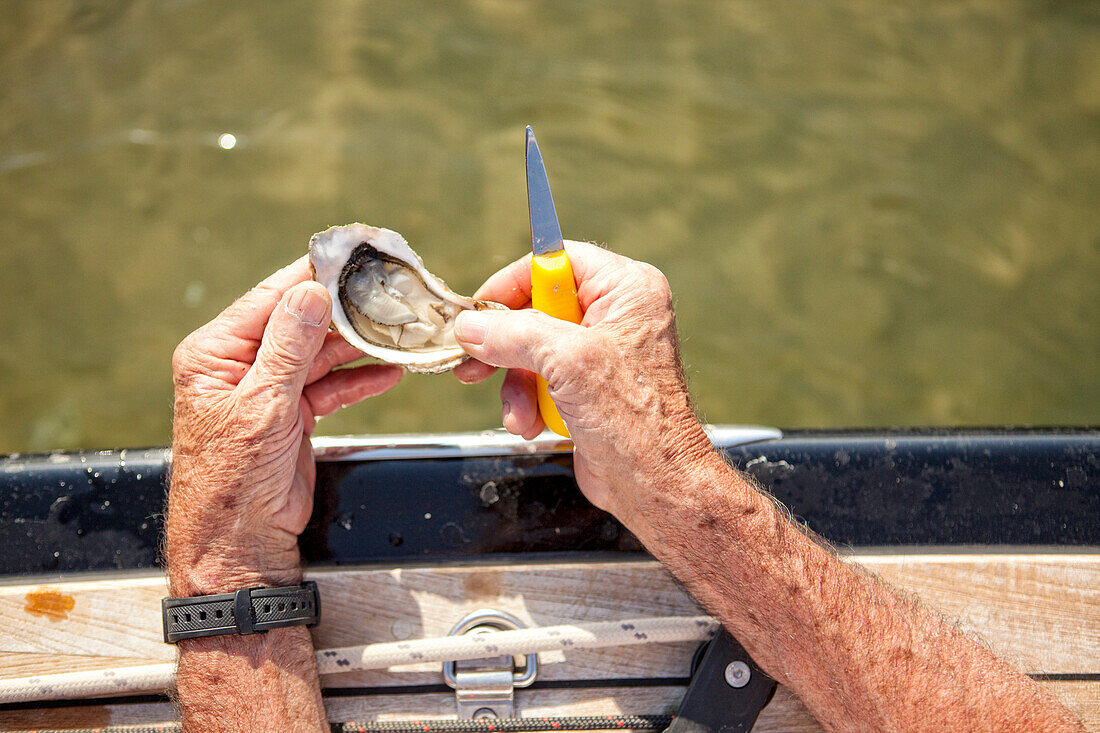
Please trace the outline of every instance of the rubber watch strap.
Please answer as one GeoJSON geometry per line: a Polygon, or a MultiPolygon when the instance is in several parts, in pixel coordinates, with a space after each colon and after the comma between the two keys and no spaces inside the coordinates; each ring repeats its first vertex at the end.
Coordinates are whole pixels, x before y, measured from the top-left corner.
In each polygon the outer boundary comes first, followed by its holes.
{"type": "Polygon", "coordinates": [[[300,586],[277,588],[254,587],[223,594],[183,598],[166,598],[162,600],[163,629],[165,643],[173,643],[186,639],[227,634],[245,635],[264,632],[276,628],[298,625],[314,626],[320,619],[320,600],[315,581],[304,581],[300,586]]]}

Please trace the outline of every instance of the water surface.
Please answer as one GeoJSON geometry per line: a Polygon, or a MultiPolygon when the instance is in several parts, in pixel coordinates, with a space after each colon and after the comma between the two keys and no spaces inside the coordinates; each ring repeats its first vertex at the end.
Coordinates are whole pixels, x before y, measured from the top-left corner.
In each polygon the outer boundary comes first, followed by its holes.
{"type": "MultiPolygon", "coordinates": [[[[176,342],[265,275],[304,252],[311,232],[356,220],[399,230],[454,289],[467,292],[528,247],[522,131],[529,122],[539,134],[565,236],[593,240],[664,269],[675,292],[688,376],[702,416],[711,421],[816,426],[1099,422],[1100,400],[1100,6],[1089,2],[653,2],[195,2],[41,3],[23,0],[0,7],[0,451],[163,444],[170,436],[170,354],[176,342]]],[[[463,388],[452,378],[409,375],[395,391],[322,422],[322,433],[477,429],[499,425],[498,380],[463,388]]]]}

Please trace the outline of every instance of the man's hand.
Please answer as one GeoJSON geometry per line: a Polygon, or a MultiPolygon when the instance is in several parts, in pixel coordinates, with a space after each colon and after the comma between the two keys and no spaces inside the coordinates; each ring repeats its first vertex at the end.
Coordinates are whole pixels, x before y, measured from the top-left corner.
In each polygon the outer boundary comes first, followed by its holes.
{"type": "MultiPolygon", "coordinates": [[[[510,369],[502,384],[503,425],[511,432],[531,439],[545,428],[537,409],[534,373],[541,373],[576,445],[575,468],[578,484],[590,501],[622,518],[635,514],[638,489],[664,484],[673,476],[713,454],[712,447],[693,412],[682,374],[670,288],[658,269],[586,243],[565,242],[585,317],[579,326],[531,310],[462,312],[455,331],[461,346],[476,359],[455,369],[457,378],[470,384],[487,378],[497,366],[510,369]]],[[[493,275],[475,295],[519,310],[530,304],[530,254],[493,275]]]]}
{"type": "Polygon", "coordinates": [[[213,320],[187,337],[177,348],[173,360],[175,395],[172,479],[168,511],[166,551],[173,592],[180,595],[208,594],[259,584],[293,584],[300,579],[297,539],[312,511],[315,470],[309,438],[317,418],[394,386],[404,372],[398,367],[372,365],[332,372],[332,368],[363,356],[328,328],[332,306],[326,289],[310,280],[309,263],[304,257],[259,284],[213,320]]]}
{"type": "MultiPolygon", "coordinates": [[[[579,327],[530,310],[463,312],[456,325],[459,342],[474,358],[455,371],[467,383],[486,378],[496,366],[510,368],[502,387],[505,428],[532,439],[544,427],[536,411],[533,371],[542,374],[576,444],[575,467],[578,484],[592,502],[616,515],[710,612],[716,615],[766,671],[797,694],[817,718],[830,730],[1081,730],[1079,723],[1032,681],[917,604],[847,566],[805,534],[744,475],[727,467],[712,449],[692,411],[682,375],[668,283],[656,269],[589,245],[566,242],[585,316],[579,327]]],[[[476,295],[519,309],[530,303],[529,256],[494,275],[476,295]]]]}
{"type": "MultiPolygon", "coordinates": [[[[326,289],[310,281],[308,262],[304,257],[267,279],[179,345],[174,355],[175,407],[171,485],[169,494],[165,546],[171,593],[176,596],[215,594],[257,585],[280,586],[296,584],[301,578],[297,539],[312,512],[315,469],[309,438],[317,418],[394,386],[404,372],[398,367],[374,365],[331,371],[362,356],[328,328],[332,306],[326,289]]],[[[264,730],[327,731],[310,634],[304,627],[289,627],[249,636],[227,635],[181,641],[177,683],[185,729],[207,731],[264,730]]]]}

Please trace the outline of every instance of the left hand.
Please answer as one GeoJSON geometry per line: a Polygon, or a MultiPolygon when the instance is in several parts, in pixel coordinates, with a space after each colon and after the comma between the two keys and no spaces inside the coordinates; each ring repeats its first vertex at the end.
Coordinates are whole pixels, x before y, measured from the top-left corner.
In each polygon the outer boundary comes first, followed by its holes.
{"type": "Polygon", "coordinates": [[[305,256],[260,283],[209,323],[185,338],[173,355],[175,395],[171,488],[169,493],[165,551],[173,595],[184,596],[217,593],[253,585],[289,585],[301,580],[297,540],[312,512],[315,470],[310,439],[316,419],[395,386],[404,372],[397,366],[374,365],[331,371],[363,356],[329,328],[332,301],[324,287],[311,281],[308,260],[305,256]]]}

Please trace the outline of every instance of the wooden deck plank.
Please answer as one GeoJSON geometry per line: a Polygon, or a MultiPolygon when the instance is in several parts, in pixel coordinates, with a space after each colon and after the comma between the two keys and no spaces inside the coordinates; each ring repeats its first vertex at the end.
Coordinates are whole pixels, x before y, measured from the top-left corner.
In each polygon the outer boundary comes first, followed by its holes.
{"type": "MultiPolygon", "coordinates": [[[[69,672],[109,669],[129,666],[158,663],[165,660],[144,659],[129,657],[115,657],[53,654],[51,665],[60,667],[69,672]]],[[[1,653],[0,658],[0,678],[15,678],[32,676],[42,674],[43,653],[1,653]]]]}
{"type": "MultiPolygon", "coordinates": [[[[401,568],[325,569],[307,573],[321,585],[324,621],[314,632],[316,648],[442,635],[464,614],[481,607],[500,608],[533,625],[699,613],[697,606],[659,565],[650,561],[401,568]]],[[[1029,673],[1100,675],[1100,551],[1069,554],[863,554],[850,558],[891,584],[915,595],[1029,673]]],[[[166,584],[160,576],[134,576],[115,579],[0,586],[0,678],[135,665],[173,659],[175,648],[161,641],[159,611],[166,584]]],[[[695,644],[668,644],[541,654],[539,680],[685,677],[695,644]]],[[[675,687],[525,690],[520,693],[522,714],[602,714],[670,711],[683,692],[675,687]]],[[[0,730],[171,720],[175,710],[167,703],[55,707],[49,710],[0,712],[0,730]]],[[[453,695],[440,693],[409,695],[393,694],[329,699],[328,709],[333,720],[453,715],[453,695]]],[[[439,665],[430,664],[325,677],[325,686],[376,687],[440,684],[439,665]]],[[[1046,683],[1095,729],[1100,730],[1100,681],[1055,681],[1046,683]]],[[[757,730],[819,730],[798,702],[782,692],[759,722],[757,730]]]]}
{"type": "MultiPolygon", "coordinates": [[[[511,612],[530,625],[543,625],[644,616],[689,615],[700,611],[662,567],[652,562],[618,562],[610,563],[465,566],[448,568],[319,570],[308,574],[322,586],[323,623],[315,629],[315,645],[322,648],[446,634],[459,617],[477,608],[492,607],[511,612]]],[[[911,592],[1031,673],[1100,673],[1100,553],[1065,555],[858,555],[854,560],[897,587],[911,592]]],[[[161,642],[159,610],[166,586],[159,576],[0,587],[0,676],[11,677],[5,655],[42,655],[41,673],[68,667],[57,655],[143,660],[172,660],[175,648],[161,642]]],[[[547,679],[566,678],[606,667],[598,677],[677,676],[683,673],[683,655],[665,648],[643,646],[628,650],[593,650],[545,657],[547,679]]],[[[379,684],[385,673],[367,673],[352,684],[379,684]]],[[[410,667],[399,678],[406,683],[421,684],[410,667]]],[[[21,656],[21,671],[30,660],[21,656]]]]}

